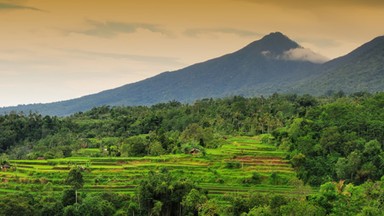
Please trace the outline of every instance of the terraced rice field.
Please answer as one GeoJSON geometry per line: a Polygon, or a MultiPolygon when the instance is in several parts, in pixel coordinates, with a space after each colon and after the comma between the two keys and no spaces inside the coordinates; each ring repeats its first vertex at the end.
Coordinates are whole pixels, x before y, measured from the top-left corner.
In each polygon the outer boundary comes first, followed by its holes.
{"type": "MultiPolygon", "coordinates": [[[[195,182],[200,186],[208,190],[210,196],[220,196],[227,193],[243,193],[251,191],[262,193],[270,193],[296,195],[300,193],[311,193],[310,189],[298,186],[294,171],[289,163],[285,158],[286,152],[280,151],[270,144],[262,144],[259,137],[238,137],[228,139],[226,143],[216,149],[206,149],[206,156],[184,154],[168,155],[153,157],[75,157],[47,160],[13,160],[11,169],[0,171],[0,189],[1,195],[23,191],[28,191],[34,193],[51,193],[60,192],[68,187],[63,182],[72,166],[77,165],[84,167],[83,175],[86,182],[81,192],[95,192],[108,191],[133,194],[141,179],[145,178],[148,172],[166,166],[176,178],[187,178],[195,182]],[[251,179],[254,173],[258,173],[262,181],[255,184],[246,180],[251,179]]],[[[82,153],[91,152],[97,152],[97,149],[82,149],[82,153]]]]}

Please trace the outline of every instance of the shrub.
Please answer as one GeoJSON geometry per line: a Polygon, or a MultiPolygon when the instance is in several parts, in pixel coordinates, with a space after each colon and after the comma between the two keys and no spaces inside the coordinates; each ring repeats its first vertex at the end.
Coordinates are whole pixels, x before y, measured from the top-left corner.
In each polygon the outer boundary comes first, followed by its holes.
{"type": "Polygon", "coordinates": [[[250,178],[246,178],[242,180],[242,183],[247,184],[260,184],[262,182],[263,178],[259,173],[255,172],[254,172],[250,178]]]}
{"type": "Polygon", "coordinates": [[[217,183],[223,184],[224,182],[225,181],[221,178],[218,178],[214,181],[217,183]]]}
{"type": "Polygon", "coordinates": [[[241,167],[241,163],[237,161],[228,161],[227,163],[226,161],[225,168],[232,169],[237,169],[241,167]]]}
{"type": "Polygon", "coordinates": [[[41,177],[39,180],[40,184],[47,184],[48,183],[48,179],[44,177],[41,177]]]}

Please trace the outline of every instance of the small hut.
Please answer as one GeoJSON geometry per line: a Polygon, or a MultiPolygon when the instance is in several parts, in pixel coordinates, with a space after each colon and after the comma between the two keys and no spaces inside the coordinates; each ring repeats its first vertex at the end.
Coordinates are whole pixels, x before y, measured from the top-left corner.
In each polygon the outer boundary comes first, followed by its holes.
{"type": "Polygon", "coordinates": [[[1,170],[3,171],[7,171],[11,166],[8,164],[4,164],[2,165],[1,166],[1,170]]]}
{"type": "Polygon", "coordinates": [[[190,151],[190,154],[194,155],[200,153],[200,150],[196,148],[192,148],[190,151]]]}

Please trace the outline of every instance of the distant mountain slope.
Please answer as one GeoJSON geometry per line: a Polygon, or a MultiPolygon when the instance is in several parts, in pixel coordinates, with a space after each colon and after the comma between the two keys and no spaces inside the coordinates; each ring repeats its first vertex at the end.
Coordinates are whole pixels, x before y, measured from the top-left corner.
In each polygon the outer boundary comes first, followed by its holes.
{"type": "Polygon", "coordinates": [[[240,94],[249,96],[252,95],[269,94],[279,90],[277,89],[283,84],[295,81],[310,71],[317,65],[307,61],[293,61],[288,59],[284,59],[284,52],[295,49],[300,48],[298,44],[281,33],[272,33],[259,40],[254,42],[236,52],[198,64],[193,65],[175,72],[166,72],[148,79],[114,89],[76,99],[66,101],[47,104],[39,104],[5,108],[0,110],[2,112],[7,112],[14,110],[29,112],[30,110],[52,115],[67,115],[72,113],[89,109],[96,106],[107,105],[148,105],[173,100],[177,100],[183,102],[191,102],[197,99],[209,97],[220,97],[240,94]]]}
{"type": "Polygon", "coordinates": [[[312,76],[302,80],[295,88],[298,93],[304,92],[319,95],[324,94],[328,91],[343,91],[346,93],[351,93],[359,91],[375,92],[384,91],[384,36],[376,38],[353,51],[347,55],[333,60],[326,63],[321,66],[320,73],[314,73],[312,76]]]}
{"type": "Polygon", "coordinates": [[[102,105],[147,105],[174,100],[185,102],[191,102],[203,98],[213,98],[237,95],[249,96],[268,95],[275,93],[324,94],[329,90],[349,92],[366,91],[384,91],[384,37],[379,37],[364,45],[347,55],[343,57],[324,63],[322,57],[304,48],[281,33],[277,32],[266,36],[233,53],[227,55],[190,66],[174,72],[166,72],[145,80],[113,89],[71,100],[46,104],[25,105],[14,107],[1,108],[0,113],[9,112],[14,110],[26,112],[35,111],[49,115],[68,115],[76,112],[83,111],[102,105]]]}

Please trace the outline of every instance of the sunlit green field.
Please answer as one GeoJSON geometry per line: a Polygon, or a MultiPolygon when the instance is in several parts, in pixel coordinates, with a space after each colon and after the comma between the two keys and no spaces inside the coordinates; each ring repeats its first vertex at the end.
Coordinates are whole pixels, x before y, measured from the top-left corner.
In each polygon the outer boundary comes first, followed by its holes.
{"type": "Polygon", "coordinates": [[[99,152],[99,149],[82,149],[76,154],[84,156],[46,160],[11,160],[12,167],[0,172],[0,195],[25,191],[36,193],[58,193],[69,187],[63,182],[72,166],[80,166],[84,168],[83,175],[86,182],[81,192],[98,192],[107,191],[132,194],[139,183],[147,174],[151,170],[167,167],[176,178],[186,178],[191,180],[201,187],[208,190],[210,196],[221,196],[228,193],[243,193],[252,191],[262,193],[270,193],[292,195],[311,193],[310,188],[303,187],[295,176],[293,169],[285,158],[286,152],[276,149],[273,145],[261,143],[260,137],[234,137],[227,140],[218,149],[206,149],[206,154],[176,154],[153,157],[94,157],[86,156],[99,152]],[[257,183],[251,180],[255,172],[261,180],[257,183]]]}

